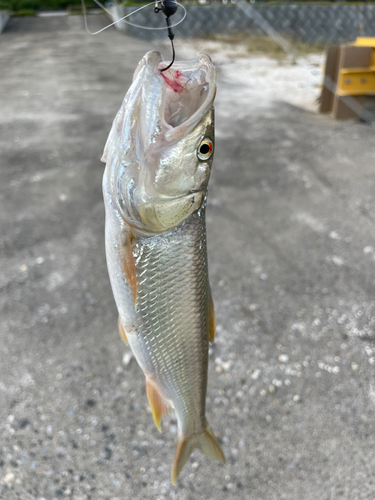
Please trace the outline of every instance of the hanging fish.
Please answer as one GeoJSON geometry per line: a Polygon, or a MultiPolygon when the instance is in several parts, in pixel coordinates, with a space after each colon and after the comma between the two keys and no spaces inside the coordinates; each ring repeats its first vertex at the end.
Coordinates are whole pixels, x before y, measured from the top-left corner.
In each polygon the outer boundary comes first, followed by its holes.
{"type": "Polygon", "coordinates": [[[203,55],[195,61],[176,62],[172,68],[162,72],[162,56],[157,52],[149,52],[144,56],[135,72],[132,84],[115,119],[107,141],[102,159],[106,164],[103,182],[103,189],[106,212],[106,252],[109,275],[119,314],[119,328],[122,339],[128,342],[139,365],[145,374],[147,395],[156,427],[161,431],[160,418],[173,409],[178,423],[178,441],[172,472],[173,485],[193,450],[197,447],[207,456],[223,462],[225,458],[218,441],[208,425],[205,415],[209,342],[213,342],[215,331],[215,317],[208,276],[205,219],[206,197],[214,150],[214,115],[213,102],[216,91],[216,73],[210,57],[203,55]]]}

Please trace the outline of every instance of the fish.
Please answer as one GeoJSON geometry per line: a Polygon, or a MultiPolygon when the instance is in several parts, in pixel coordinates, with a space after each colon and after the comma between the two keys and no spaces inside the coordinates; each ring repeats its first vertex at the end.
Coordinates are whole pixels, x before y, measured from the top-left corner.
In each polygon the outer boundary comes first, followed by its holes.
{"type": "Polygon", "coordinates": [[[216,70],[209,56],[200,53],[197,60],[175,62],[172,68],[160,71],[166,66],[159,52],[151,51],[142,58],[134,74],[132,83],[116,116],[106,143],[102,159],[106,164],[103,180],[103,194],[106,214],[105,231],[106,258],[110,281],[119,316],[118,323],[121,338],[128,343],[146,379],[146,392],[156,427],[161,431],[161,418],[174,409],[178,427],[178,439],[170,481],[174,484],[194,449],[218,461],[225,462],[224,452],[205,418],[209,343],[213,342],[215,333],[215,314],[208,273],[205,217],[208,185],[214,153],[214,100],[216,93],[216,70]]]}

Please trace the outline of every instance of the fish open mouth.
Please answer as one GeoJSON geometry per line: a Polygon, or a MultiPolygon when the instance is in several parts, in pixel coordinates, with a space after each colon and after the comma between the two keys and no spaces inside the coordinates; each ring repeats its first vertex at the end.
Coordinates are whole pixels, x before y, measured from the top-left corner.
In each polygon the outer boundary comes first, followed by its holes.
{"type": "Polygon", "coordinates": [[[128,106],[137,107],[137,91],[142,89],[142,100],[139,113],[144,116],[148,135],[157,120],[164,133],[164,139],[168,142],[180,139],[194,128],[206,113],[211,109],[216,92],[216,70],[209,56],[205,54],[198,54],[199,59],[186,61],[175,61],[172,67],[164,72],[160,71],[166,65],[160,53],[155,51],[150,51],[143,58],[133,76],[134,92],[134,101],[129,101],[128,106]]]}
{"type": "Polygon", "coordinates": [[[177,138],[193,129],[196,125],[212,106],[216,91],[216,72],[212,62],[209,56],[204,54],[199,54],[199,59],[190,61],[178,61],[169,69],[163,72],[159,71],[166,65],[162,61],[158,66],[157,71],[163,79],[165,83],[164,94],[162,99],[164,111],[163,118],[164,123],[169,130],[165,134],[166,140],[172,140],[172,138],[177,138]]]}
{"type": "Polygon", "coordinates": [[[167,123],[173,127],[177,127],[189,119],[204,106],[206,101],[210,94],[210,90],[215,84],[211,70],[212,64],[210,59],[204,55],[197,61],[193,61],[176,63],[173,67],[161,74],[165,82],[164,109],[164,118],[167,123]]]}

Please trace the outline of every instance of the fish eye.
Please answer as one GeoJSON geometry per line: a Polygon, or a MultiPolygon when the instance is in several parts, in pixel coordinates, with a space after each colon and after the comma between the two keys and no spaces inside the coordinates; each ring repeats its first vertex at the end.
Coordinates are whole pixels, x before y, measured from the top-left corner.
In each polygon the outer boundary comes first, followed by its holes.
{"type": "Polygon", "coordinates": [[[197,154],[199,159],[202,160],[206,160],[210,158],[212,156],[213,152],[213,143],[211,139],[207,138],[206,138],[204,139],[203,139],[198,148],[197,154]]]}

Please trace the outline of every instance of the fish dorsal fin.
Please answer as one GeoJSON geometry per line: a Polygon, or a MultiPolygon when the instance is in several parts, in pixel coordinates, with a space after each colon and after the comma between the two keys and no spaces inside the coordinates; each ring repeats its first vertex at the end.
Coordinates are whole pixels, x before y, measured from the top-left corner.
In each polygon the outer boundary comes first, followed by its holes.
{"type": "Polygon", "coordinates": [[[208,325],[209,343],[213,343],[215,337],[216,329],[216,320],[215,316],[214,305],[212,297],[211,290],[209,290],[209,321],[208,325]]]}
{"type": "Polygon", "coordinates": [[[155,424],[157,428],[161,433],[161,417],[167,414],[171,411],[171,407],[169,403],[163,397],[153,381],[146,377],[146,390],[149,403],[152,413],[155,424]]]}
{"type": "Polygon", "coordinates": [[[122,243],[120,247],[120,252],[121,266],[123,271],[132,290],[134,299],[134,304],[136,307],[137,294],[137,290],[136,269],[135,262],[132,249],[134,238],[130,231],[124,231],[123,236],[122,243]]]}
{"type": "Polygon", "coordinates": [[[120,317],[118,319],[118,327],[120,336],[122,340],[126,343],[128,343],[128,342],[125,330],[122,324],[120,317]]]}

